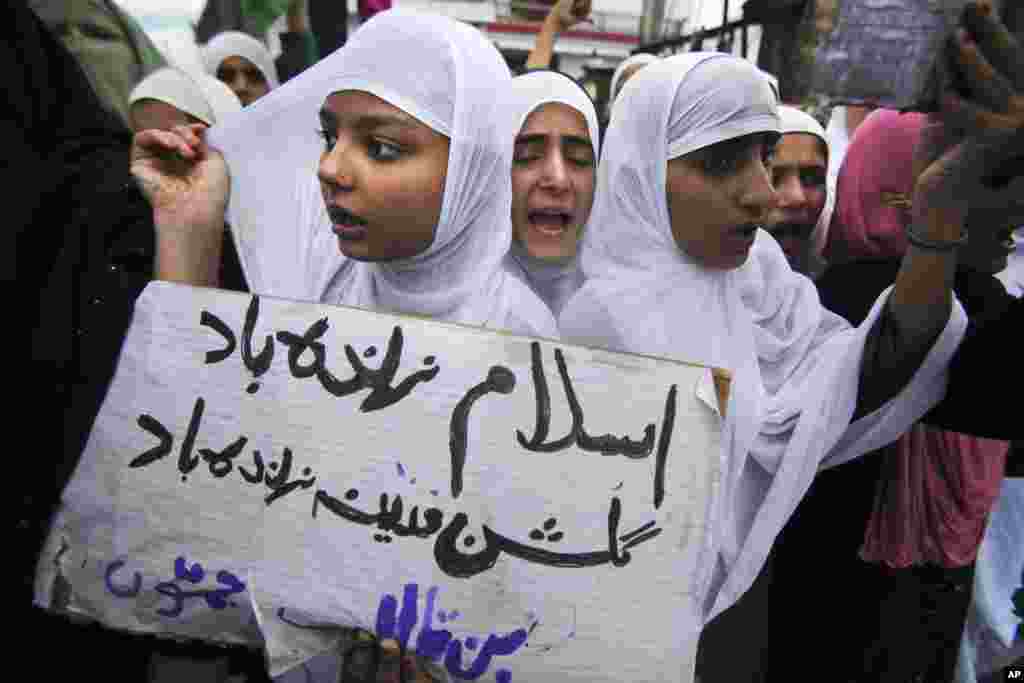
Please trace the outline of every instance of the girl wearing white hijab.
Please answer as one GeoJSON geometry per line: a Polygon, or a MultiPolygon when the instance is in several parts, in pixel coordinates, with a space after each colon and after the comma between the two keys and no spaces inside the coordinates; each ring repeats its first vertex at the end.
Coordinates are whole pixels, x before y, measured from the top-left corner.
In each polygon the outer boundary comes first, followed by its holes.
{"type": "Polygon", "coordinates": [[[175,125],[201,123],[211,126],[232,113],[241,111],[241,104],[236,95],[222,82],[204,73],[189,73],[181,69],[169,67],[158,70],[146,78],[135,87],[129,96],[129,111],[132,127],[136,131],[153,128],[169,130],[175,125]]]}
{"type": "Polygon", "coordinates": [[[270,52],[261,42],[249,35],[238,31],[225,31],[215,36],[201,48],[201,55],[206,71],[228,85],[236,94],[245,107],[280,86],[275,64],[270,52]]]}
{"type": "Polygon", "coordinates": [[[781,125],[780,146],[787,146],[787,136],[809,135],[816,139],[813,154],[799,153],[791,158],[777,159],[772,169],[775,188],[780,195],[790,197],[787,203],[780,206],[777,225],[768,229],[787,253],[794,268],[814,279],[823,272],[826,264],[822,256],[826,243],[835,203],[835,185],[826,181],[830,152],[828,139],[823,128],[814,117],[794,107],[782,105],[778,107],[781,125]],[[799,193],[780,187],[780,183],[799,183],[799,193]]]}
{"type": "Polygon", "coordinates": [[[747,61],[720,53],[689,53],[648,65],[623,92],[604,142],[595,207],[580,257],[588,280],[559,317],[565,339],[616,350],[655,354],[729,369],[733,378],[723,421],[723,480],[710,532],[719,559],[693,577],[695,594],[702,598],[704,623],[731,605],[750,587],[781,527],[806,491],[819,467],[841,463],[896,439],[943,395],[946,366],[965,330],[966,316],[949,291],[955,264],[947,252],[964,225],[953,217],[964,195],[946,203],[952,192],[982,192],[979,165],[951,163],[949,154],[925,168],[914,205],[925,213],[896,285],[881,295],[867,321],[857,329],[821,307],[812,281],[792,272],[777,244],[756,226],[776,204],[766,164],[781,129],[775,97],[766,79],[747,61]]]}
{"type": "MultiPolygon", "coordinates": [[[[502,263],[511,241],[511,153],[494,93],[508,88],[512,77],[498,51],[475,28],[443,17],[394,9],[374,16],[346,45],[255,105],[250,113],[210,132],[210,139],[231,169],[229,218],[248,285],[253,293],[415,315],[555,339],[558,330],[549,310],[527,287],[504,271],[502,263]]],[[[210,267],[193,229],[186,248],[176,233],[158,277],[201,284],[210,267]]],[[[180,136],[162,137],[153,130],[152,144],[163,150],[174,149],[213,167],[221,162],[192,131],[178,129],[180,136]]],[[[225,177],[213,168],[204,203],[194,207],[206,221],[226,199],[225,177]]],[[[170,188],[168,174],[155,164],[137,164],[144,185],[170,188]]]]}
{"type": "Polygon", "coordinates": [[[598,155],[598,120],[593,102],[581,86],[565,74],[547,70],[532,72],[513,78],[508,99],[503,108],[508,115],[509,127],[514,144],[512,174],[512,246],[505,260],[505,270],[529,286],[557,316],[568,300],[582,284],[583,278],[576,258],[578,242],[592,210],[598,155]]]}

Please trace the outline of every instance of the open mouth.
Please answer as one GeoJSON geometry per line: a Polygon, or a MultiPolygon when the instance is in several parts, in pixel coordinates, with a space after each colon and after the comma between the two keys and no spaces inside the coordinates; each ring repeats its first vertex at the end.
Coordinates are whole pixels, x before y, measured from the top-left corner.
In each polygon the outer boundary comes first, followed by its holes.
{"type": "Polygon", "coordinates": [[[344,240],[361,240],[367,236],[367,221],[360,217],[341,207],[335,206],[328,206],[328,213],[333,225],[334,232],[340,238],[344,240]]]}
{"type": "Polygon", "coordinates": [[[543,233],[555,235],[559,235],[565,232],[570,226],[572,219],[572,215],[569,211],[558,209],[544,209],[529,212],[527,217],[531,225],[543,233]]]}
{"type": "Polygon", "coordinates": [[[328,213],[333,224],[340,226],[366,226],[366,220],[341,207],[334,206],[328,208],[328,213]]]}

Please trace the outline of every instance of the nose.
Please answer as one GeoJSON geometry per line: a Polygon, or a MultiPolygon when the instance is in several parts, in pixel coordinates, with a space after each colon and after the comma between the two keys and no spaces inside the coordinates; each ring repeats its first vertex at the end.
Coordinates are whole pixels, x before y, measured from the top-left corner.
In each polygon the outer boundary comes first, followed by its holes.
{"type": "Polygon", "coordinates": [[[567,166],[567,162],[560,149],[548,154],[544,161],[543,172],[541,178],[541,186],[553,192],[563,192],[568,191],[571,187],[571,181],[567,166]]]}
{"type": "Polygon", "coordinates": [[[352,166],[348,157],[351,146],[339,136],[333,147],[322,155],[318,167],[317,176],[325,190],[332,194],[337,191],[351,190],[354,183],[354,176],[352,166]]]}
{"type": "Polygon", "coordinates": [[[802,183],[797,175],[790,173],[783,176],[775,185],[775,190],[778,197],[778,204],[779,208],[794,208],[802,206],[806,203],[807,199],[802,183]]]}
{"type": "Polygon", "coordinates": [[[739,204],[752,215],[752,220],[757,221],[764,220],[770,212],[779,207],[779,194],[775,191],[770,172],[763,162],[759,160],[748,165],[747,172],[743,174],[741,181],[743,184],[740,191],[739,204]]]}

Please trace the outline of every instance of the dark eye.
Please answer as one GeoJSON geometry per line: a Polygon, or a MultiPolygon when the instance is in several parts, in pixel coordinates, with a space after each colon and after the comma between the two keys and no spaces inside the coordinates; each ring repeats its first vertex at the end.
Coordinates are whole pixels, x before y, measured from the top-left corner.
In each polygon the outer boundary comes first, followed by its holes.
{"type": "Polygon", "coordinates": [[[367,149],[370,157],[377,161],[394,161],[398,159],[402,156],[403,152],[401,148],[393,143],[378,139],[372,138],[367,145],[367,149]]]}
{"type": "Polygon", "coordinates": [[[763,146],[762,157],[762,162],[769,167],[773,164],[776,153],[776,144],[766,144],[763,146]]]}
{"type": "Polygon", "coordinates": [[[320,137],[324,140],[326,151],[330,152],[337,143],[337,138],[334,133],[325,129],[318,129],[317,132],[320,137]]]}
{"type": "Polygon", "coordinates": [[[738,156],[725,152],[714,152],[702,159],[702,167],[707,174],[718,177],[722,177],[731,175],[738,171],[741,164],[741,160],[738,156]]]}
{"type": "Polygon", "coordinates": [[[262,72],[258,69],[254,67],[251,67],[246,69],[244,73],[249,81],[259,84],[266,84],[266,80],[262,72]]]}
{"type": "Polygon", "coordinates": [[[519,165],[524,165],[542,158],[543,154],[543,148],[534,143],[521,143],[514,146],[513,163],[519,165]]]}
{"type": "Polygon", "coordinates": [[[593,155],[591,150],[581,146],[573,146],[566,150],[565,155],[568,161],[581,168],[588,168],[594,165],[593,155]]]}
{"type": "Polygon", "coordinates": [[[825,174],[822,170],[815,169],[802,170],[800,175],[801,183],[806,187],[812,187],[819,188],[824,186],[826,182],[825,174]]]}

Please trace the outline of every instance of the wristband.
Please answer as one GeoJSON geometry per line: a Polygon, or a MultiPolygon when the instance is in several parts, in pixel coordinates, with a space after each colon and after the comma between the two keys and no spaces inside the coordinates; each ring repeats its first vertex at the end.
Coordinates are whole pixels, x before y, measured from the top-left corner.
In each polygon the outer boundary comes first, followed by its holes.
{"type": "Polygon", "coordinates": [[[968,237],[968,233],[964,231],[959,239],[938,241],[930,240],[921,236],[915,232],[913,226],[908,224],[905,231],[909,243],[914,246],[924,250],[940,252],[952,252],[967,243],[968,237]]]}

